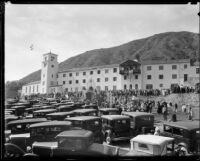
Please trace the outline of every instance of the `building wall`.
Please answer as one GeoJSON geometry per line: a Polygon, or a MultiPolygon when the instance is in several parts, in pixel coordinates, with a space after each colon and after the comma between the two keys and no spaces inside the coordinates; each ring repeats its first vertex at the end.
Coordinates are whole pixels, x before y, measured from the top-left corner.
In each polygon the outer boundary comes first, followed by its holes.
{"type": "Polygon", "coordinates": [[[41,92],[40,83],[40,82],[36,83],[29,84],[22,86],[22,93],[20,94],[25,95],[37,94],[41,92]]]}

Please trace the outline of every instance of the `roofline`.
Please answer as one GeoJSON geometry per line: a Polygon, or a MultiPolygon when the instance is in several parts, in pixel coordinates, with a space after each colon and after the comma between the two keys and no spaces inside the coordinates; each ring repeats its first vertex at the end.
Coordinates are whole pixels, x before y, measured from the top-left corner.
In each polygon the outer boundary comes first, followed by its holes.
{"type": "Polygon", "coordinates": [[[119,64],[112,64],[108,65],[104,65],[98,66],[87,67],[77,68],[73,68],[61,71],[58,71],[58,73],[71,72],[79,71],[92,70],[102,68],[106,68],[119,67],[119,64]]]}
{"type": "Polygon", "coordinates": [[[41,80],[37,81],[36,81],[28,83],[22,86],[25,86],[35,84],[40,84],[41,82],[41,80]]]}
{"type": "Polygon", "coordinates": [[[162,64],[170,64],[185,63],[190,63],[190,59],[181,59],[179,60],[145,60],[141,61],[141,64],[143,65],[147,65],[162,64]]]}
{"type": "Polygon", "coordinates": [[[49,52],[44,54],[43,55],[43,56],[51,54],[52,55],[58,56],[59,55],[49,52]]]}

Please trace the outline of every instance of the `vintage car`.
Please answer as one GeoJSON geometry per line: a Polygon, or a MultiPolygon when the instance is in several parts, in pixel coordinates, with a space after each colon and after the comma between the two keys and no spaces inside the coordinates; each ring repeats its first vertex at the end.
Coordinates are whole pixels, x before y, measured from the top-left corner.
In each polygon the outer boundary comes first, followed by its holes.
{"type": "Polygon", "coordinates": [[[55,136],[61,132],[64,131],[69,130],[74,128],[71,126],[71,122],[67,121],[49,121],[47,122],[38,123],[34,124],[31,124],[29,128],[29,133],[12,135],[10,137],[10,143],[12,143],[18,146],[22,149],[26,151],[27,147],[31,148],[29,147],[33,144],[32,143],[36,141],[41,142],[53,141],[55,140],[55,136]]]}
{"type": "Polygon", "coordinates": [[[31,106],[29,102],[19,102],[12,105],[15,106],[25,106],[25,108],[29,108],[31,106]]]}
{"type": "Polygon", "coordinates": [[[113,142],[111,141],[124,140],[130,139],[131,135],[130,130],[130,118],[128,116],[118,115],[103,115],[101,116],[102,120],[102,129],[104,137],[104,141],[105,140],[107,144],[111,144],[113,142]]]}
{"type": "Polygon", "coordinates": [[[74,116],[74,112],[55,112],[53,113],[47,114],[46,117],[48,120],[55,120],[62,121],[66,119],[64,118],[73,117],[74,116]]]}
{"type": "Polygon", "coordinates": [[[154,135],[137,135],[137,136],[131,139],[130,141],[131,147],[129,152],[122,155],[123,156],[160,156],[170,156],[174,155],[174,138],[160,136],[154,135]]]}
{"type": "Polygon", "coordinates": [[[149,113],[143,112],[123,112],[120,114],[130,117],[131,121],[130,127],[131,129],[132,136],[135,136],[139,134],[152,133],[154,133],[155,128],[154,125],[154,115],[149,113]]]}
{"type": "Polygon", "coordinates": [[[72,122],[72,126],[77,127],[79,127],[83,129],[92,131],[94,135],[95,141],[95,142],[102,143],[103,143],[103,139],[102,126],[101,119],[100,117],[92,116],[76,116],[78,117],[73,117],[67,118],[64,120],[72,122]]]}
{"type": "Polygon", "coordinates": [[[64,105],[57,107],[57,111],[60,112],[69,112],[75,109],[74,106],[75,105],[64,105]]]}
{"type": "Polygon", "coordinates": [[[44,143],[34,142],[32,145],[32,149],[33,153],[39,156],[46,157],[67,157],[69,156],[73,158],[79,158],[83,156],[96,156],[94,157],[103,156],[116,156],[117,154],[118,147],[113,146],[94,143],[94,137],[92,132],[87,130],[74,130],[64,131],[57,135],[56,138],[57,142],[42,142],[44,143]]]}
{"type": "Polygon", "coordinates": [[[36,118],[32,119],[25,119],[12,121],[7,124],[7,129],[12,131],[11,132],[12,135],[15,134],[28,133],[29,131],[29,127],[30,125],[36,123],[45,122],[48,120],[45,118],[36,118]]]}
{"type": "Polygon", "coordinates": [[[18,116],[23,116],[25,111],[26,106],[12,106],[11,109],[15,109],[15,115],[18,116]]]}
{"type": "Polygon", "coordinates": [[[120,114],[119,109],[115,108],[100,108],[99,111],[99,116],[106,115],[119,115],[120,114]]]}
{"type": "Polygon", "coordinates": [[[11,121],[18,120],[20,118],[18,116],[12,115],[6,115],[5,118],[5,124],[7,124],[11,121]]]}
{"type": "Polygon", "coordinates": [[[98,114],[97,110],[93,109],[78,109],[71,111],[75,113],[73,114],[76,116],[98,116],[98,114]]]}
{"type": "Polygon", "coordinates": [[[188,153],[200,154],[200,125],[199,120],[195,120],[197,121],[183,121],[173,122],[164,123],[163,126],[163,131],[162,135],[165,136],[173,137],[175,139],[175,143],[176,145],[180,143],[184,143],[185,144],[188,151],[188,153]]]}
{"type": "Polygon", "coordinates": [[[81,102],[77,102],[75,103],[74,104],[74,108],[77,109],[83,109],[83,107],[81,107],[85,105],[85,103],[81,102]]]}
{"type": "Polygon", "coordinates": [[[98,110],[98,106],[94,104],[89,104],[91,105],[82,105],[83,109],[94,109],[98,110]]]}
{"type": "Polygon", "coordinates": [[[58,111],[55,109],[45,109],[41,110],[38,110],[33,112],[33,117],[36,118],[40,118],[43,117],[41,118],[46,117],[47,114],[52,113],[58,111]]]}
{"type": "Polygon", "coordinates": [[[15,113],[15,109],[5,109],[5,113],[9,113],[10,115],[14,115],[15,113]]]}

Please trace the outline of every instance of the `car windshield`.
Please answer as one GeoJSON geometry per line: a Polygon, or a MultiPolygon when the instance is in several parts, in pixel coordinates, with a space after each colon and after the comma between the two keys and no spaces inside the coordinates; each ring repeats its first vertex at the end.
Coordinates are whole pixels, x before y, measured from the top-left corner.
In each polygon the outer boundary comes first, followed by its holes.
{"type": "Polygon", "coordinates": [[[82,149],[83,141],[83,140],[76,138],[60,138],[58,142],[59,143],[59,147],[64,147],[62,148],[73,150],[77,150],[82,149]]]}
{"type": "Polygon", "coordinates": [[[115,128],[117,131],[121,131],[125,129],[129,128],[129,121],[127,120],[115,120],[115,128]]]}
{"type": "Polygon", "coordinates": [[[87,125],[87,130],[91,130],[92,131],[98,129],[100,130],[100,127],[101,125],[99,120],[94,120],[96,121],[91,120],[93,121],[89,121],[85,124],[87,124],[86,127],[87,125]]]}

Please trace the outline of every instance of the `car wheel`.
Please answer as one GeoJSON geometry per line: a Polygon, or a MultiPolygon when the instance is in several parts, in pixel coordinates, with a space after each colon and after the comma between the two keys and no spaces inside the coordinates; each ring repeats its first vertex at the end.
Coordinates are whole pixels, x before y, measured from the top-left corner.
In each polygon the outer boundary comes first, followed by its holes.
{"type": "Polygon", "coordinates": [[[111,140],[110,136],[106,136],[106,142],[109,146],[111,144],[111,140]]]}

